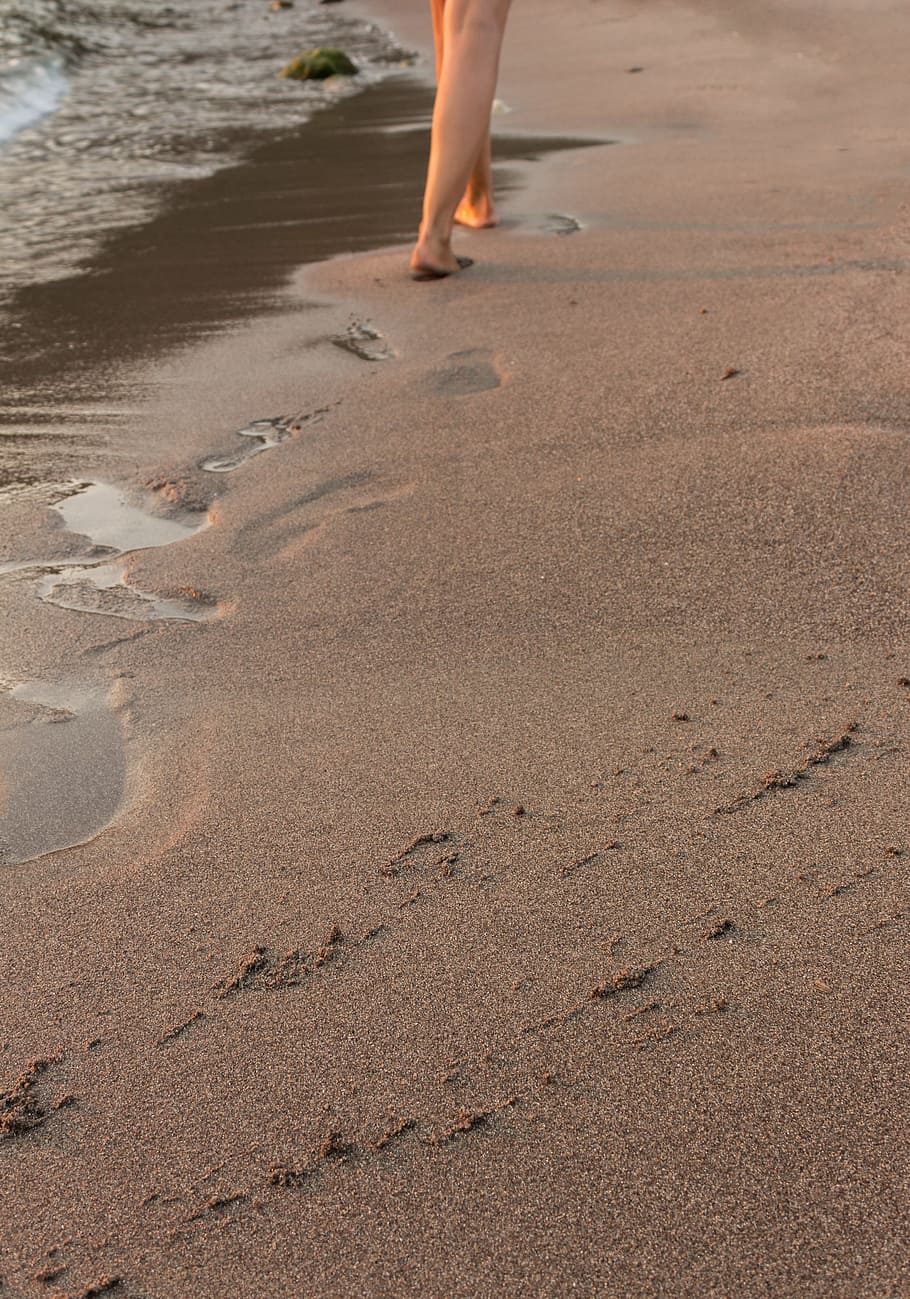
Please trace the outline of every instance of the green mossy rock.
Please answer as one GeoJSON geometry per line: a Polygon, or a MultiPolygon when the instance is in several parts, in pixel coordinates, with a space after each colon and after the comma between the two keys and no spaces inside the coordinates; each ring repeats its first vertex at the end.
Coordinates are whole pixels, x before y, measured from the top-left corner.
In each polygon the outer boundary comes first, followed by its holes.
{"type": "Polygon", "coordinates": [[[358,68],[344,52],[334,48],[322,47],[303,52],[289,63],[282,71],[282,76],[294,79],[305,80],[310,79],[323,80],[333,76],[352,76],[357,74],[358,68]]]}

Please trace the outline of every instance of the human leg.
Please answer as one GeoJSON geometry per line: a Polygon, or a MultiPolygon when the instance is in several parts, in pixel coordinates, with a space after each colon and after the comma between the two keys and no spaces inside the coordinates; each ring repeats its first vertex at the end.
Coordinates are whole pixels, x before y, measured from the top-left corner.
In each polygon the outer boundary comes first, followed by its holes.
{"type": "MultiPolygon", "coordinates": [[[[495,226],[498,221],[493,199],[491,135],[488,129],[464,193],[456,209],[454,219],[456,223],[478,229],[495,226]]],[[[431,0],[437,83],[441,79],[444,51],[444,15],[446,0],[431,0]]]]}
{"type": "Polygon", "coordinates": [[[468,212],[480,212],[479,201],[486,185],[489,194],[489,156],[487,151],[490,115],[509,0],[432,0],[440,72],[433,122],[430,157],[420,233],[411,260],[412,268],[449,273],[459,268],[450,245],[452,225],[460,200],[468,199],[468,212]],[[475,177],[478,187],[465,195],[475,177]]]}
{"type": "Polygon", "coordinates": [[[468,182],[465,192],[456,209],[454,219],[456,223],[477,229],[495,226],[498,222],[498,217],[494,206],[492,174],[492,154],[490,136],[488,128],[480,153],[468,182]]]}

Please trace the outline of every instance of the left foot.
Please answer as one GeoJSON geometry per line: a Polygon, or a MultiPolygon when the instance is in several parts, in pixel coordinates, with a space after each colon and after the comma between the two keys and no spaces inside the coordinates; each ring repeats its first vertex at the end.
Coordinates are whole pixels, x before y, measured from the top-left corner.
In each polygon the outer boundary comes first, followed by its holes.
{"type": "Polygon", "coordinates": [[[456,266],[451,270],[423,263],[413,258],[410,265],[411,275],[414,280],[424,281],[441,279],[473,265],[473,259],[463,256],[456,256],[456,266]]]}
{"type": "Polygon", "coordinates": [[[444,278],[474,263],[469,258],[457,257],[452,250],[449,239],[435,238],[431,235],[421,232],[410,259],[410,269],[413,278],[426,280],[444,278]]]}
{"type": "Polygon", "coordinates": [[[409,263],[412,270],[430,270],[443,275],[453,273],[459,269],[456,258],[452,250],[448,232],[444,236],[421,229],[409,263]]]}

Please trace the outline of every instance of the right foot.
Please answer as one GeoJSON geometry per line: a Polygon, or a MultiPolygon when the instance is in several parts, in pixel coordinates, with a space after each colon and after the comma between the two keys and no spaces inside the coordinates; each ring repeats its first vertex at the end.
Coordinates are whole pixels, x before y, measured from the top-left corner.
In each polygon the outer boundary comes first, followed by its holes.
{"type": "Polygon", "coordinates": [[[485,198],[478,201],[474,201],[465,197],[457,209],[454,217],[455,223],[475,229],[492,228],[499,224],[499,219],[492,202],[485,198]]]}

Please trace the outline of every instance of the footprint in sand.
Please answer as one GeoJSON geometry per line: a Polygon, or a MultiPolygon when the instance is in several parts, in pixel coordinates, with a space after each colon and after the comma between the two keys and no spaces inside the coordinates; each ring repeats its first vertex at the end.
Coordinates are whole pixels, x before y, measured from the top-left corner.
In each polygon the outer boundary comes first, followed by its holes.
{"type": "Polygon", "coordinates": [[[350,513],[358,513],[377,508],[411,490],[411,486],[384,491],[369,489],[375,477],[367,471],[356,471],[349,474],[317,482],[301,495],[257,516],[255,520],[242,525],[236,532],[231,543],[231,549],[240,551],[247,556],[256,555],[260,563],[280,555],[288,548],[306,538],[315,539],[335,519],[350,513]],[[315,511],[308,508],[315,505],[325,507],[315,511]]]}
{"type": "Polygon", "coordinates": [[[580,232],[582,228],[581,223],[575,218],[566,214],[554,213],[544,215],[539,228],[543,233],[558,236],[568,236],[580,232]]]}
{"type": "Polygon", "coordinates": [[[363,322],[353,321],[344,334],[332,336],[331,341],[334,345],[357,356],[365,361],[378,362],[394,359],[395,354],[383,335],[371,325],[363,322]]]}
{"type": "Polygon", "coordinates": [[[197,595],[184,599],[168,599],[138,590],[128,584],[124,568],[118,564],[106,564],[91,567],[71,566],[57,569],[42,579],[37,589],[41,601],[69,610],[106,615],[130,620],[207,621],[217,612],[214,604],[197,595]]]}
{"type": "Polygon", "coordinates": [[[482,349],[467,349],[449,355],[444,367],[434,373],[429,381],[432,391],[441,396],[465,396],[495,389],[502,385],[502,377],[493,364],[492,354],[482,349]]]}
{"type": "Polygon", "coordinates": [[[122,803],[127,776],[121,727],[106,689],[74,682],[53,684],[33,682],[15,687],[9,694],[21,704],[33,706],[31,719],[0,732],[0,863],[16,864],[89,841],[112,822],[122,803]]]}
{"type": "Polygon", "coordinates": [[[0,566],[0,572],[39,573],[38,595],[41,600],[68,609],[131,619],[202,621],[214,616],[214,605],[194,593],[180,599],[167,599],[138,590],[128,583],[125,557],[141,550],[157,548],[188,538],[208,525],[208,515],[200,512],[174,517],[155,516],[132,505],[118,488],[100,482],[74,483],[72,493],[51,508],[62,517],[67,532],[86,538],[91,545],[83,557],[65,561],[26,561],[0,566]]]}
{"type": "Polygon", "coordinates": [[[280,444],[299,432],[305,424],[315,423],[325,414],[328,408],[321,408],[309,414],[256,420],[238,431],[238,436],[247,440],[245,445],[230,453],[210,457],[201,462],[200,468],[209,472],[218,473],[232,472],[255,456],[280,444]]]}

